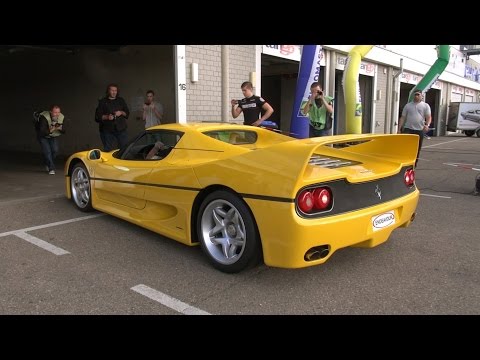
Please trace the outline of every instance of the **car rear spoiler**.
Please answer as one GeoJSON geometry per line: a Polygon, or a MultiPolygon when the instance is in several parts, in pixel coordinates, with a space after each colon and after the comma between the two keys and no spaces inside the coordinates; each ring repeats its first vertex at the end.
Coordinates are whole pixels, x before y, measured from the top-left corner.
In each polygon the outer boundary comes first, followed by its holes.
{"type": "Polygon", "coordinates": [[[270,167],[272,172],[282,173],[288,169],[289,174],[303,174],[315,153],[340,159],[362,159],[366,162],[373,163],[392,164],[390,172],[395,172],[401,167],[415,164],[419,142],[417,134],[356,134],[354,135],[338,135],[294,140],[273,145],[262,149],[258,149],[250,155],[259,161],[265,170],[270,167]]]}

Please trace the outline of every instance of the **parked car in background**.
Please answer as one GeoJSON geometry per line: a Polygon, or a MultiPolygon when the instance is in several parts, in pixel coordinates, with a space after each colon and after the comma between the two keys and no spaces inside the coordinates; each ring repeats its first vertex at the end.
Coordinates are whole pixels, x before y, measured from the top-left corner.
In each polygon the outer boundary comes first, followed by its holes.
{"type": "Polygon", "coordinates": [[[451,102],[449,106],[449,112],[447,126],[447,130],[452,132],[457,131],[462,131],[467,136],[472,136],[475,134],[480,138],[480,103],[468,102],[451,102]]]}

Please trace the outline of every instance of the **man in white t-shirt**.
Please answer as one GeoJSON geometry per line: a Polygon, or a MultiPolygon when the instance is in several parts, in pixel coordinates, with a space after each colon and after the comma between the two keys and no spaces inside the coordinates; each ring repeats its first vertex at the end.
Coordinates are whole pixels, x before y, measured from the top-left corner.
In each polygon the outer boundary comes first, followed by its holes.
{"type": "Polygon", "coordinates": [[[146,94],[146,100],[143,106],[143,119],[145,122],[145,129],[154,126],[161,124],[161,121],[163,117],[163,105],[154,100],[155,95],[153,90],[148,90],[146,94]]]}
{"type": "Polygon", "coordinates": [[[432,120],[431,109],[428,103],[423,102],[423,93],[419,90],[414,91],[414,99],[405,105],[403,109],[402,114],[399,120],[398,133],[411,134],[416,134],[419,138],[419,142],[416,162],[414,167],[416,167],[423,142],[424,134],[429,131],[429,127],[432,120]]]}

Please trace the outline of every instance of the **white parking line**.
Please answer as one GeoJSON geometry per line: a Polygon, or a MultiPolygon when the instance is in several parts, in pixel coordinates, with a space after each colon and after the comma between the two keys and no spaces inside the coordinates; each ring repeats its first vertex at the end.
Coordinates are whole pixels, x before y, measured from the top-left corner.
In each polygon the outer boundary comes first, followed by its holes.
{"type": "Polygon", "coordinates": [[[450,166],[459,167],[465,169],[473,170],[476,171],[480,171],[480,165],[467,163],[444,163],[442,164],[450,166]],[[478,166],[479,168],[476,167],[478,166]]]}
{"type": "Polygon", "coordinates": [[[103,213],[99,214],[98,214],[81,217],[52,223],[21,229],[19,229],[2,233],[0,233],[0,237],[2,237],[12,235],[16,235],[17,232],[24,232],[37,230],[55,226],[81,221],[99,217],[107,215],[103,213]]]}
{"type": "Polygon", "coordinates": [[[426,194],[421,193],[420,195],[422,196],[435,197],[440,198],[444,198],[451,199],[451,197],[447,196],[434,195],[426,194]]]}
{"type": "Polygon", "coordinates": [[[14,205],[15,204],[30,202],[42,200],[47,200],[51,199],[64,198],[65,194],[61,193],[60,194],[48,195],[34,197],[19,199],[8,200],[4,200],[0,201],[0,206],[14,205]]]}
{"type": "Polygon", "coordinates": [[[467,138],[459,138],[461,139],[457,139],[443,142],[430,145],[424,146],[422,146],[422,149],[425,148],[433,147],[449,143],[458,141],[462,141],[466,139],[467,138]]]}
{"type": "Polygon", "coordinates": [[[102,213],[88,216],[61,221],[27,228],[21,229],[0,233],[0,237],[6,237],[4,236],[14,235],[28,242],[52,253],[56,255],[61,255],[68,254],[71,253],[61,248],[55,246],[32,235],[25,233],[28,231],[32,231],[66,224],[84,220],[105,216],[106,214],[102,213]]]}
{"type": "Polygon", "coordinates": [[[56,255],[61,255],[70,254],[70,252],[58,247],[36,237],[21,231],[17,231],[14,235],[45,250],[46,250],[56,255]]]}
{"type": "Polygon", "coordinates": [[[168,295],[142,284],[138,284],[130,289],[134,291],[141,294],[170,308],[180,313],[188,315],[211,315],[210,313],[203,311],[168,295]]]}

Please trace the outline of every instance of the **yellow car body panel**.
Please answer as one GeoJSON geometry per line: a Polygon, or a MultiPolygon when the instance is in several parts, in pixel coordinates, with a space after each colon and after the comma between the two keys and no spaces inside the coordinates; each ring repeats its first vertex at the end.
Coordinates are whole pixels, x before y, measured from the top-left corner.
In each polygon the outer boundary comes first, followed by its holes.
{"type": "MultiPolygon", "coordinates": [[[[67,198],[72,198],[70,180],[73,166],[80,161],[84,164],[90,177],[93,208],[126,220],[188,245],[197,245],[195,226],[199,202],[209,193],[218,189],[226,189],[246,203],[252,215],[259,234],[265,263],[271,267],[298,268],[324,263],[337,249],[350,246],[372,247],[386,241],[396,228],[410,225],[418,202],[419,192],[416,187],[401,189],[402,193],[388,201],[374,198],[379,195],[367,186],[388,179],[403,179],[402,169],[412,168],[416,158],[418,142],[416,135],[342,135],[298,140],[261,128],[229,124],[203,123],[199,124],[168,124],[150,128],[147,132],[168,131],[182,133],[180,140],[166,157],[157,161],[128,160],[116,158],[116,151],[101,154],[101,158],[92,160],[90,152],[80,152],[72,155],[65,164],[67,198]],[[366,205],[359,208],[317,217],[302,216],[298,211],[296,198],[301,190],[320,184],[334,184],[334,197],[346,199],[343,190],[356,189],[356,196],[363,197],[363,188],[368,189],[366,205]],[[210,134],[217,132],[252,132],[256,134],[256,141],[236,144],[229,143],[210,134]],[[328,246],[328,256],[313,260],[305,259],[307,251],[316,246],[328,246]],[[372,223],[375,217],[387,213],[395,218],[393,224],[374,230],[372,223]],[[334,167],[317,166],[312,159],[323,159],[348,162],[346,166],[334,167]]],[[[381,185],[385,194],[397,190],[390,185],[381,185]]]]}
{"type": "Polygon", "coordinates": [[[303,219],[296,216],[294,204],[271,205],[266,202],[248,198],[247,202],[251,208],[258,209],[256,219],[262,238],[264,261],[268,266],[287,268],[299,268],[324,263],[338,249],[350,246],[373,247],[385,242],[396,228],[410,225],[411,218],[415,211],[418,201],[418,190],[404,198],[370,208],[364,209],[349,213],[322,219],[303,219]],[[396,223],[384,229],[373,231],[372,218],[392,210],[395,212],[396,223]],[[320,246],[329,246],[329,255],[318,260],[306,261],[304,256],[308,250],[320,246]],[[285,217],[284,213],[290,213],[290,217],[285,217]]]}

